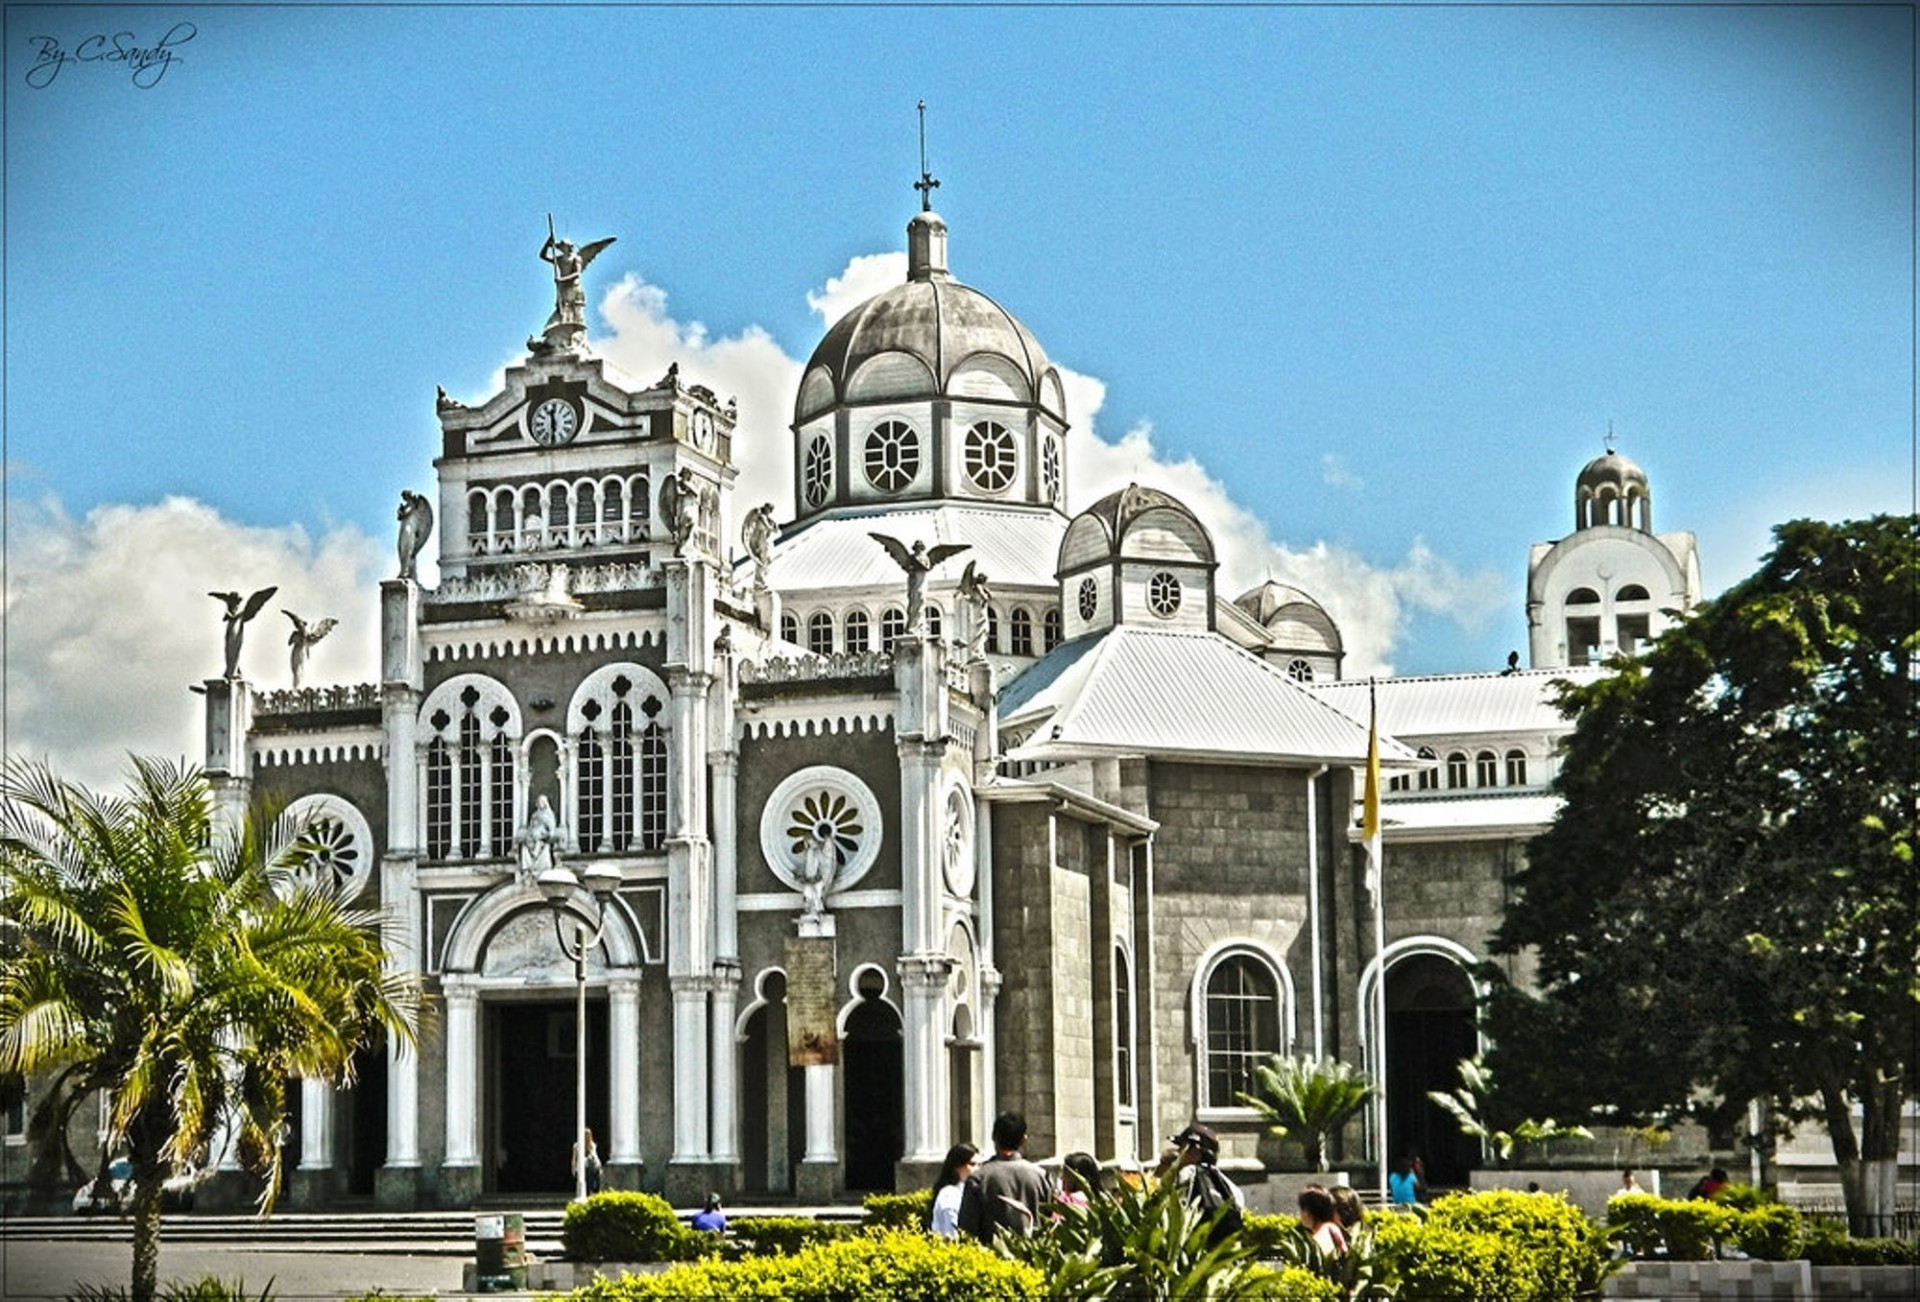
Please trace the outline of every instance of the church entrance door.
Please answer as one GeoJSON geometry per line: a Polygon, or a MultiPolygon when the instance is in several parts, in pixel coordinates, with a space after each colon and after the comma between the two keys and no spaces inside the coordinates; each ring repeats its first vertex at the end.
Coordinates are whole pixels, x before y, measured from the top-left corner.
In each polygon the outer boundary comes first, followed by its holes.
{"type": "MultiPolygon", "coordinates": [[[[490,1191],[501,1193],[565,1193],[575,1188],[570,1159],[575,1141],[576,1039],[574,1002],[497,1001],[485,1005],[488,1119],[482,1152],[490,1155],[490,1191]]],[[[606,1000],[588,993],[588,1035],[587,1122],[603,1161],[609,1153],[608,1108],[608,1025],[606,1000]]]]}
{"type": "Polygon", "coordinates": [[[842,1053],[846,1188],[856,1191],[893,1191],[896,1163],[904,1152],[904,1083],[902,1027],[897,1013],[876,995],[868,994],[848,1015],[842,1053]]]}
{"type": "Polygon", "coordinates": [[[1389,1160],[1410,1152],[1422,1155],[1429,1186],[1463,1186],[1478,1157],[1478,1142],[1462,1134],[1455,1120],[1427,1098],[1430,1091],[1449,1091],[1459,1083],[1457,1063],[1477,1053],[1473,988],[1465,972],[1453,961],[1434,954],[1416,954],[1392,965],[1388,973],[1386,996],[1388,1013],[1387,1058],[1389,1160]]]}

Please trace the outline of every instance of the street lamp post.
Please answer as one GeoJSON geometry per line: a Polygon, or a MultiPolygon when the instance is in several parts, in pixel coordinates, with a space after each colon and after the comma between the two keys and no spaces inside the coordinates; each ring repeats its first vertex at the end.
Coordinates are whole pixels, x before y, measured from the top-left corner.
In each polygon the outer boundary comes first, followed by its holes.
{"type": "Polygon", "coordinates": [[[564,955],[574,963],[576,994],[576,1115],[574,1131],[575,1200],[584,1202],[587,1196],[588,1144],[586,1110],[588,1035],[586,1012],[586,960],[591,951],[604,941],[611,899],[621,882],[619,871],[606,864],[595,864],[586,870],[584,884],[595,902],[597,918],[590,936],[585,923],[576,917],[570,942],[564,920],[567,904],[584,883],[572,871],[556,865],[539,873],[536,883],[551,907],[557,941],[564,955]]]}

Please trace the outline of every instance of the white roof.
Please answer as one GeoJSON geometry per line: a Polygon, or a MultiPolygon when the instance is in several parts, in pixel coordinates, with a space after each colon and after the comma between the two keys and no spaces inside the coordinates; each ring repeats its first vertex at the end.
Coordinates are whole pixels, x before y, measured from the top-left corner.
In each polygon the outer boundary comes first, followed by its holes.
{"type": "MultiPolygon", "coordinates": [[[[1559,811],[1562,798],[1548,791],[1535,790],[1488,792],[1481,794],[1407,797],[1388,794],[1381,804],[1382,838],[1386,843],[1498,836],[1531,836],[1545,829],[1559,811]]],[[[1357,811],[1348,839],[1359,840],[1357,811]]]]}
{"type": "Polygon", "coordinates": [[[778,540],[768,575],[769,586],[782,594],[834,589],[898,587],[904,599],[906,575],[870,535],[878,532],[907,544],[967,543],[969,550],[942,562],[929,574],[929,591],[957,583],[969,560],[985,572],[990,586],[1055,588],[1059,546],[1068,521],[1050,509],[942,504],[894,507],[815,520],[778,540]]]}
{"type": "MultiPolygon", "coordinates": [[[[1554,705],[1556,681],[1591,683],[1609,672],[1601,667],[1571,667],[1554,669],[1419,677],[1391,677],[1375,680],[1381,732],[1404,739],[1493,733],[1560,732],[1571,726],[1554,705]]],[[[1368,716],[1368,679],[1313,683],[1306,689],[1351,716],[1364,722],[1368,716]]]]}
{"type": "MultiPolygon", "coordinates": [[[[1163,630],[1124,625],[1062,645],[1023,673],[1001,694],[1002,728],[1012,732],[1036,728],[1029,740],[1008,753],[1012,760],[1063,760],[1106,755],[1151,755],[1245,763],[1365,764],[1367,725],[1331,707],[1272,665],[1212,632],[1163,630]]],[[[1400,769],[1416,765],[1414,753],[1383,735],[1382,764],[1400,769]]]]}

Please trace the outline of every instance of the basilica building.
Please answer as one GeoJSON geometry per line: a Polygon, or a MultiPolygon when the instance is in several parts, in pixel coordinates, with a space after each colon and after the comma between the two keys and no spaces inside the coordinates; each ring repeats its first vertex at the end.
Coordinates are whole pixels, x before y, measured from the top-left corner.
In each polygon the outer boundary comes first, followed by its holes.
{"type": "Polygon", "coordinates": [[[289,1153],[295,1206],[371,1196],[386,1207],[464,1207],[485,1196],[568,1191],[584,981],[586,1114],[611,1187],[819,1199],[922,1182],[955,1140],[981,1142],[1000,1108],[1028,1116],[1031,1154],[1152,1162],[1166,1136],[1196,1117],[1222,1133],[1227,1163],[1249,1173],[1288,1156],[1239,1098],[1267,1054],[1322,1053],[1365,1065],[1387,1084],[1387,1113],[1347,1136],[1345,1164],[1416,1146],[1440,1182],[1463,1173],[1472,1154],[1424,1099],[1474,1047],[1474,973],[1528,839],[1550,819],[1558,717],[1549,685],[1641,643],[1701,595],[1691,534],[1653,534],[1648,477],[1612,451],[1578,472],[1572,531],[1528,558],[1529,664],[1498,672],[1364,682],[1346,678],[1342,633],[1313,595],[1274,583],[1224,592],[1209,523],[1150,483],[1080,504],[1067,499],[1072,423],[1059,373],[1020,319],[949,271],[947,224],[925,209],[907,225],[908,277],[831,326],[804,367],[792,411],[792,501],[738,500],[736,409],[676,367],[651,383],[618,373],[587,346],[581,279],[598,247],[549,242],[556,308],[497,394],[473,407],[441,395],[434,489],[402,504],[398,567],[358,617],[381,622],[381,681],[267,690],[234,674],[206,682],[207,762],[224,802],[285,801],[307,869],[392,919],[391,961],[423,980],[432,1013],[417,1049],[369,1049],[351,1088],[304,1081],[289,1153]],[[1369,743],[1370,695],[1378,703],[1386,853],[1377,932],[1355,820],[1369,743]],[[422,547],[437,549],[437,584],[416,577],[422,547]]]}

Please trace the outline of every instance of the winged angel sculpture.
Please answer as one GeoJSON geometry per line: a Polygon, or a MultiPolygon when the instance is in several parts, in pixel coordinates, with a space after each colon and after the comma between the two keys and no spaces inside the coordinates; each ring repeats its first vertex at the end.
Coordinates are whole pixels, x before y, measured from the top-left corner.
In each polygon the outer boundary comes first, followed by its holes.
{"type": "Polygon", "coordinates": [[[303,686],[304,670],[312,648],[335,628],[338,621],[330,616],[309,624],[294,612],[283,610],[294,626],[288,642],[291,652],[291,669],[293,686],[296,690],[303,686]]]}
{"type": "Polygon", "coordinates": [[[239,664],[245,625],[257,616],[277,591],[277,585],[255,592],[243,601],[239,592],[208,592],[210,596],[224,603],[224,631],[225,679],[234,680],[241,678],[239,664]]]}
{"type": "Polygon", "coordinates": [[[925,625],[925,584],[928,573],[947,559],[970,549],[971,544],[961,543],[940,544],[929,549],[924,542],[916,540],[910,548],[897,539],[877,533],[869,533],[871,537],[885,548],[892,559],[907,573],[907,600],[908,632],[916,632],[925,625]]]}
{"type": "Polygon", "coordinates": [[[556,305],[540,336],[529,340],[529,349],[538,352],[572,349],[584,345],[586,330],[586,299],[581,275],[595,257],[614,242],[616,237],[607,237],[578,248],[570,241],[557,238],[549,215],[549,234],[538,255],[553,268],[556,305]]]}

